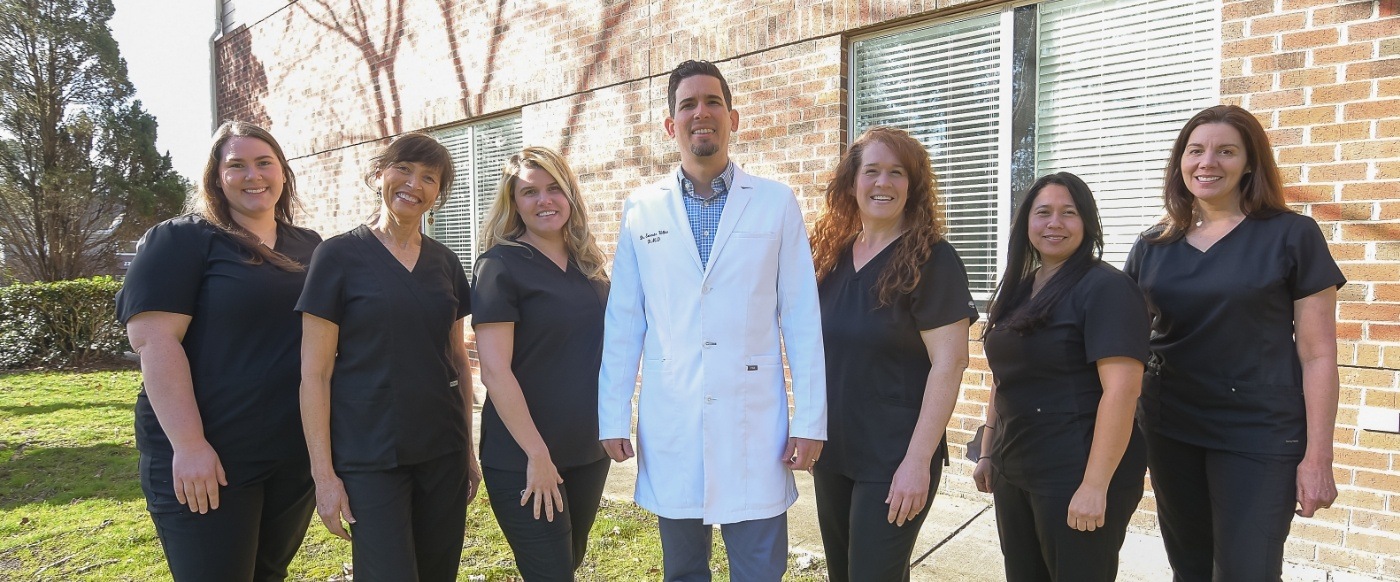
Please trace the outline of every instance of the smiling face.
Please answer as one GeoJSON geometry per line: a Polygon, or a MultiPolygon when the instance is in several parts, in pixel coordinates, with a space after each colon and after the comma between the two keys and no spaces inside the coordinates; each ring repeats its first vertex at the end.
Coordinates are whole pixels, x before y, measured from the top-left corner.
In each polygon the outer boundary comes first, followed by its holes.
{"type": "Polygon", "coordinates": [[[571,215],[571,210],[565,190],[555,178],[546,170],[525,164],[514,180],[513,186],[515,206],[528,234],[543,239],[553,239],[561,237],[571,215]]]}
{"type": "Polygon", "coordinates": [[[1028,224],[1028,234],[1031,245],[1039,254],[1043,265],[1056,265],[1064,262],[1077,250],[1084,241],[1084,224],[1080,211],[1075,204],[1070,192],[1065,186],[1051,183],[1044,186],[1035,197],[1028,224]]]}
{"type": "Polygon", "coordinates": [[[902,219],[908,198],[909,181],[908,172],[894,152],[882,142],[873,140],[862,149],[859,170],[856,178],[855,195],[862,221],[898,221],[902,219]]]}
{"type": "Polygon", "coordinates": [[[739,116],[725,101],[719,79],[706,75],[695,75],[682,80],[677,87],[675,111],[665,121],[665,128],[669,136],[676,140],[683,159],[692,158],[706,158],[719,155],[727,156],[729,142],[732,132],[737,130],[739,116]]]}
{"type": "Polygon", "coordinates": [[[220,186],[233,214],[249,219],[260,220],[274,216],[276,205],[282,195],[285,182],[284,171],[272,147],[267,143],[257,138],[237,136],[229,138],[220,151],[219,166],[220,186]]]}
{"type": "Polygon", "coordinates": [[[1237,206],[1241,195],[1239,187],[1244,174],[1250,171],[1246,146],[1238,130],[1226,123],[1206,123],[1196,127],[1191,133],[1180,161],[1182,176],[1188,190],[1200,201],[1210,204],[1228,204],[1237,206]]]}
{"type": "Polygon", "coordinates": [[[419,220],[435,203],[440,192],[441,170],[418,162],[399,161],[391,163],[375,175],[378,184],[384,210],[401,222],[411,222],[419,220]]]}

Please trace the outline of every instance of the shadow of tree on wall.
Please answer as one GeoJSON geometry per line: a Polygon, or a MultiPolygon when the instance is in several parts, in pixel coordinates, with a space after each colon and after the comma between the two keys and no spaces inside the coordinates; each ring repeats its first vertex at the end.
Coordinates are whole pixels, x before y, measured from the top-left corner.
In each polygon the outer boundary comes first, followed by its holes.
{"type": "Polygon", "coordinates": [[[368,69],[381,137],[402,133],[402,109],[396,75],[397,58],[404,36],[404,0],[386,0],[385,26],[377,40],[370,25],[370,17],[359,0],[349,0],[350,12],[342,17],[331,6],[329,0],[312,0],[308,2],[297,2],[293,5],[302,11],[311,21],[343,38],[359,51],[368,69]],[[307,7],[308,3],[317,7],[316,12],[307,7]],[[389,102],[384,101],[387,91],[389,102]]]}
{"type": "MultiPolygon", "coordinates": [[[[443,30],[447,37],[454,70],[461,94],[460,100],[463,118],[472,118],[474,113],[484,110],[484,98],[491,85],[492,73],[501,44],[498,39],[510,26],[503,22],[506,4],[506,0],[496,0],[494,13],[491,17],[492,24],[490,30],[493,40],[488,46],[488,50],[482,70],[484,71],[481,91],[473,95],[468,84],[465,70],[464,57],[461,51],[459,39],[461,35],[457,29],[456,19],[452,9],[457,2],[453,0],[437,0],[444,23],[443,30]]],[[[482,1],[483,6],[490,0],[482,1]]]]}
{"type": "Polygon", "coordinates": [[[267,127],[271,120],[262,102],[269,96],[269,86],[265,67],[252,51],[252,33],[246,26],[241,26],[217,45],[218,51],[215,66],[215,78],[220,79],[215,122],[234,120],[243,121],[267,127]],[[238,107],[234,109],[227,108],[229,103],[237,103],[238,107]]]}
{"type": "MultiPolygon", "coordinates": [[[[590,57],[585,65],[574,90],[567,120],[572,127],[585,108],[587,100],[591,99],[593,84],[599,70],[612,54],[614,47],[613,39],[617,37],[611,33],[625,16],[629,15],[633,7],[633,0],[610,1],[604,0],[600,3],[602,14],[600,35],[603,40],[590,57]]],[[[560,153],[567,156],[573,144],[573,130],[564,133],[560,146],[560,153]]]]}

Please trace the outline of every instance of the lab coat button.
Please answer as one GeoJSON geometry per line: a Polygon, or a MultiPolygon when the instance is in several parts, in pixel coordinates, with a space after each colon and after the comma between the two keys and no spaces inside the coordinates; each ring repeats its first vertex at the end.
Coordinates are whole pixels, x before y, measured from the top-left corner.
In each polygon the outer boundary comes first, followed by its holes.
{"type": "Polygon", "coordinates": [[[705,342],[704,343],[704,348],[708,349],[717,345],[715,342],[707,341],[705,342]]]}
{"type": "Polygon", "coordinates": [[[713,403],[715,399],[714,398],[713,396],[708,396],[707,394],[706,399],[706,403],[708,404],[713,403]]]}

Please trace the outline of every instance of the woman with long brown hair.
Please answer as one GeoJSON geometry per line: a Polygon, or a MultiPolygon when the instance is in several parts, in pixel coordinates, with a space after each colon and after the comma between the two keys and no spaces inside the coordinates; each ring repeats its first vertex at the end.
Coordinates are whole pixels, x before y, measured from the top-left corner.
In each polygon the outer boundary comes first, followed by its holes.
{"type": "Polygon", "coordinates": [[[219,581],[282,580],[304,536],[315,501],[296,397],[299,371],[300,317],[292,310],[306,277],[305,268],[321,239],[315,232],[294,226],[295,177],[279,144],[266,130],[247,123],[226,122],[215,132],[194,212],[159,223],[143,236],[117,299],[118,314],[141,361],[144,383],[136,405],[136,444],[141,453],[140,472],[142,487],[173,577],[178,581],[219,581]]]}
{"type": "Polygon", "coordinates": [[[1315,220],[1292,211],[1284,202],[1282,182],[1266,132],[1254,116],[1238,106],[1221,105],[1197,112],[1179,133],[1168,161],[1163,199],[1168,215],[1135,243],[1124,269],[1144,290],[1153,314],[1150,358],[1138,418],[1146,438],[1149,465],[1163,538],[1177,581],[1280,579],[1284,546],[1294,514],[1309,517],[1336,499],[1332,449],[1339,388],[1336,347],[1336,295],[1345,281],[1315,220]]]}
{"type": "Polygon", "coordinates": [[[947,455],[944,431],[957,399],[962,373],[968,364],[968,329],[978,316],[969,291],[966,271],[952,246],[942,237],[935,179],[926,149],[905,130],[876,126],[860,136],[841,159],[825,193],[825,207],[813,230],[812,244],[821,304],[828,384],[828,441],[813,470],[820,526],[832,581],[907,581],[913,545],[936,490],[947,455]]]}

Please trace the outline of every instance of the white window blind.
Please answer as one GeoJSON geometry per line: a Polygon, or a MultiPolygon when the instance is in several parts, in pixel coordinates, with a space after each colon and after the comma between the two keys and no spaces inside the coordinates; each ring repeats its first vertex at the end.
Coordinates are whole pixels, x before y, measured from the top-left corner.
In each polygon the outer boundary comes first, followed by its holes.
{"type": "Polygon", "coordinates": [[[478,242],[481,225],[494,200],[502,164],[522,147],[520,116],[516,115],[473,124],[453,127],[438,131],[434,135],[452,154],[456,174],[447,205],[436,213],[435,222],[428,231],[431,237],[443,243],[457,254],[465,269],[471,271],[474,260],[479,253],[478,242]]]}
{"type": "Polygon", "coordinates": [[[853,46],[853,112],[855,136],[871,126],[888,125],[906,129],[928,149],[939,185],[939,193],[948,231],[947,238],[965,262],[974,294],[983,298],[993,290],[997,274],[997,195],[1000,180],[998,148],[1003,114],[1001,99],[1001,17],[995,13],[855,42],[853,46]]]}
{"type": "Polygon", "coordinates": [[[1064,170],[1081,177],[1095,193],[1104,226],[1106,261],[1121,266],[1137,235],[1160,218],[1164,168],[1175,136],[1192,114],[1217,102],[1218,20],[1214,3],[1195,0],[1057,0],[1039,5],[1039,92],[1036,134],[1036,176],[1064,170]]]}

